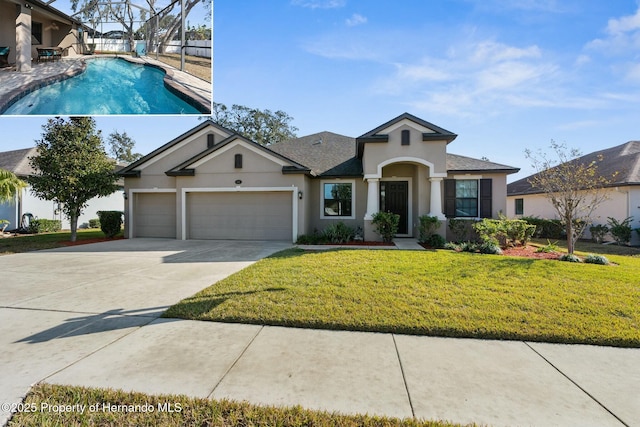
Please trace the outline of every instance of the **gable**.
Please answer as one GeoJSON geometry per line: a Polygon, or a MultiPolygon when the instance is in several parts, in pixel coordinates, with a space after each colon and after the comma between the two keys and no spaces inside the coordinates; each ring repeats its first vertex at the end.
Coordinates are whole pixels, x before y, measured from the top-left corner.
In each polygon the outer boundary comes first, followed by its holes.
{"type": "Polygon", "coordinates": [[[196,173],[217,173],[240,172],[262,173],[263,172],[281,172],[284,166],[290,166],[290,162],[285,161],[281,158],[256,148],[242,139],[237,138],[220,149],[212,152],[208,155],[184,167],[186,169],[194,169],[196,173]],[[242,156],[242,168],[236,168],[236,155],[242,156]]]}
{"type": "Polygon", "coordinates": [[[208,149],[208,144],[212,137],[214,144],[219,143],[233,135],[233,132],[222,127],[209,120],[200,125],[175,138],[152,152],[126,167],[119,173],[124,176],[140,176],[140,174],[155,175],[163,174],[208,149]]]}

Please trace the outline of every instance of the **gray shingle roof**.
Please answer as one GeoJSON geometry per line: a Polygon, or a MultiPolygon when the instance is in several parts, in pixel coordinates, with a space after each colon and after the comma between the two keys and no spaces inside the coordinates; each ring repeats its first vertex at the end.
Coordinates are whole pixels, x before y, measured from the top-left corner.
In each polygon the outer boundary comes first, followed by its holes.
{"type": "Polygon", "coordinates": [[[29,162],[29,157],[34,157],[37,153],[36,147],[9,151],[4,152],[0,152],[0,168],[11,171],[16,175],[20,177],[26,177],[32,175],[34,171],[29,162]]]}
{"type": "Polygon", "coordinates": [[[454,154],[447,153],[446,159],[448,172],[484,172],[495,171],[505,172],[508,174],[519,172],[519,168],[514,167],[492,162],[454,154]]]}
{"type": "MultiPolygon", "coordinates": [[[[361,159],[356,156],[356,139],[349,137],[325,131],[307,136],[286,141],[269,146],[270,149],[310,168],[316,176],[362,176],[363,172],[361,159]]],[[[505,165],[453,154],[447,154],[447,171],[452,172],[497,172],[516,173],[520,169],[505,165]]]]}
{"type": "Polygon", "coordinates": [[[327,176],[362,176],[362,164],[360,160],[355,158],[356,142],[354,138],[325,131],[303,137],[281,142],[267,147],[273,151],[310,168],[313,174],[327,176]]]}
{"type": "MultiPolygon", "coordinates": [[[[630,141],[621,145],[587,154],[574,160],[587,164],[595,161],[597,165],[598,175],[606,177],[610,177],[617,172],[617,173],[610,186],[629,185],[640,185],[640,141],[630,141]]],[[[540,193],[540,190],[534,189],[528,181],[537,174],[534,174],[507,185],[507,194],[512,195],[531,194],[540,193]]]]}

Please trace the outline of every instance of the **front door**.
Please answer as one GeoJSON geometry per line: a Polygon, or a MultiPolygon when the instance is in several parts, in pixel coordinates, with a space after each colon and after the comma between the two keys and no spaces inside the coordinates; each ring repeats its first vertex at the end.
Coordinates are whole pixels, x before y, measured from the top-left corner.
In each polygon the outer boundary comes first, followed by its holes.
{"type": "Polygon", "coordinates": [[[380,211],[387,212],[391,212],[400,215],[398,234],[403,235],[401,234],[408,235],[408,181],[380,181],[380,211]]]}

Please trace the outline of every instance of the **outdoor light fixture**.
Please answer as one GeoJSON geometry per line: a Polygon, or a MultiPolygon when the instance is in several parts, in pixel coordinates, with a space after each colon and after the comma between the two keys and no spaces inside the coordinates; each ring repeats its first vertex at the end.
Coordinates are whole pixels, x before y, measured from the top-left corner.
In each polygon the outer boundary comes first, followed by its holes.
{"type": "Polygon", "coordinates": [[[25,3],[25,8],[29,9],[33,9],[33,8],[29,3],[25,3]]]}
{"type": "Polygon", "coordinates": [[[123,196],[124,200],[128,200],[128,195],[126,191],[123,191],[123,196]]]}
{"type": "Polygon", "coordinates": [[[302,200],[303,198],[303,193],[304,192],[300,191],[299,190],[298,195],[299,200],[302,200]]]}

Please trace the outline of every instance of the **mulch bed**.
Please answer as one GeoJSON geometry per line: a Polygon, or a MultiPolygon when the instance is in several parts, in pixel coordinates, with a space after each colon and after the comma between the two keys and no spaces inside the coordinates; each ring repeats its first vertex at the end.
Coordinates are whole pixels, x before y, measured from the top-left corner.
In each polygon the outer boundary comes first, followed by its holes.
{"type": "Polygon", "coordinates": [[[552,252],[547,253],[543,252],[535,252],[539,248],[532,246],[520,246],[504,249],[503,250],[503,255],[509,256],[526,257],[526,258],[554,260],[558,259],[561,254],[560,253],[552,252]]]}
{"type": "Polygon", "coordinates": [[[118,240],[124,239],[123,235],[118,237],[110,238],[100,238],[88,239],[78,240],[74,242],[68,241],[60,241],[59,243],[64,246],[74,246],[86,244],[97,243],[109,241],[118,240]]]}

